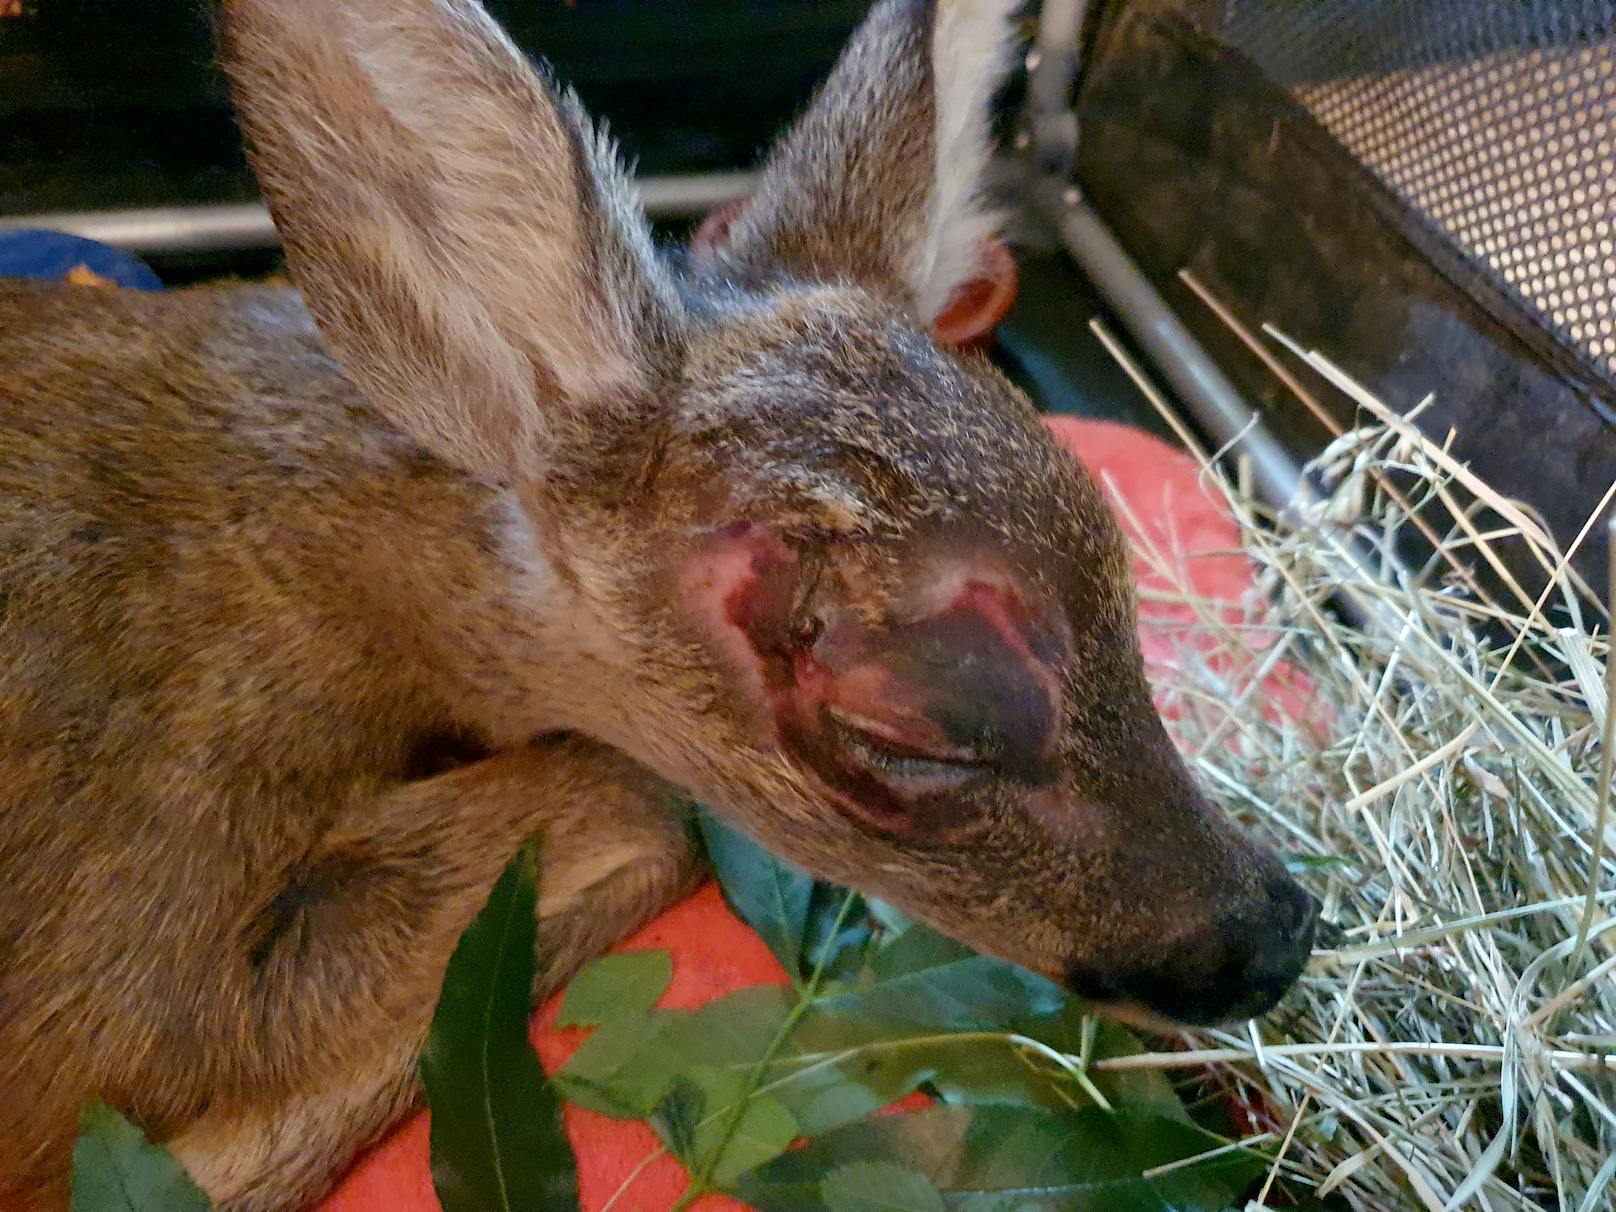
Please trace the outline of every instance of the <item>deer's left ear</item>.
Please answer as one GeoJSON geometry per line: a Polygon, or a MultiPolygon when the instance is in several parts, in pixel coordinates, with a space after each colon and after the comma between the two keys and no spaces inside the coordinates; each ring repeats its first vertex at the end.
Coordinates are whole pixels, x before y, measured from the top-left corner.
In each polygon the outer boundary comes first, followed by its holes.
{"type": "Polygon", "coordinates": [[[765,165],[758,189],[715,247],[697,253],[717,270],[778,267],[808,280],[850,280],[894,296],[926,325],[937,317],[955,289],[977,272],[983,243],[998,223],[983,194],[984,174],[991,152],[990,103],[1010,60],[1018,0],[879,0],[807,112],[776,146],[765,165]]]}
{"type": "Polygon", "coordinates": [[[528,64],[475,0],[224,0],[224,56],[252,160],[284,244],[290,269],[349,378],[400,428],[463,469],[502,480],[543,475],[559,442],[576,433],[643,423],[633,403],[649,397],[676,352],[681,311],[675,288],[653,253],[649,229],[617,159],[572,98],[528,64]]]}

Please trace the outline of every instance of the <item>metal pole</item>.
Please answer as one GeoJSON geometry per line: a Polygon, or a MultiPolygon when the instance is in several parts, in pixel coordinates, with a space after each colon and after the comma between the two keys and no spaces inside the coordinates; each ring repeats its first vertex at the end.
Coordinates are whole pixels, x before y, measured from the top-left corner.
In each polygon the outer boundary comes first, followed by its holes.
{"type": "Polygon", "coordinates": [[[1037,172],[1040,178],[1069,180],[1075,157],[1078,133],[1071,92],[1079,68],[1078,47],[1088,6],[1087,0],[1045,0],[1040,13],[1034,47],[1027,59],[1029,73],[1027,139],[1037,155],[1037,172]]]}
{"type": "Polygon", "coordinates": [[[1143,274],[1095,212],[1074,192],[1064,190],[1056,223],[1065,247],[1097,286],[1157,370],[1206,431],[1221,445],[1237,444],[1250,460],[1255,483],[1263,498],[1279,509],[1291,504],[1306,487],[1300,466],[1271,434],[1235,388],[1143,274]]]}
{"type": "MultiPolygon", "coordinates": [[[[0,231],[27,228],[45,229],[85,237],[137,254],[171,254],[269,248],[278,246],[278,238],[266,209],[259,203],[161,207],[108,211],[62,212],[0,216],[0,231]]],[[[636,182],[647,215],[658,219],[695,218],[727,201],[751,192],[757,176],[749,171],[647,178],[636,182]]]]}
{"type": "Polygon", "coordinates": [[[278,242],[267,212],[260,203],[243,204],[137,208],[113,211],[55,212],[0,217],[0,230],[34,228],[79,236],[137,254],[196,252],[274,247],[278,242]]]}
{"type": "MultiPolygon", "coordinates": [[[[1278,511],[1302,508],[1316,500],[1316,492],[1297,461],[1278,443],[1090,207],[1070,187],[1061,194],[1057,224],[1064,245],[1106,298],[1160,374],[1203,427],[1222,444],[1237,448],[1249,457],[1257,492],[1278,511]]],[[[1360,629],[1376,628],[1395,637],[1404,621],[1384,603],[1345,584],[1336,599],[1342,611],[1360,629]]],[[[1401,569],[1400,562],[1387,553],[1376,553],[1359,538],[1348,536],[1339,553],[1365,577],[1373,579],[1375,565],[1389,563],[1401,569]]]]}
{"type": "Polygon", "coordinates": [[[1063,244],[1102,293],[1181,401],[1218,444],[1239,442],[1251,459],[1258,489],[1275,508],[1289,505],[1304,483],[1300,467],[1266,430],[1238,392],[1177,317],[1073,184],[1079,133],[1072,91],[1081,66],[1077,56],[1088,0],[1045,0],[1028,62],[1030,74],[1025,142],[1035,155],[1036,177],[1033,202],[1057,228],[1063,244]]]}
{"type": "MultiPolygon", "coordinates": [[[[1087,0],[1046,0],[1028,65],[1031,73],[1025,134],[1019,145],[1031,147],[1036,170],[1032,203],[1054,225],[1065,248],[1093,282],[1184,407],[1221,446],[1236,446],[1249,457],[1256,489],[1271,506],[1281,511],[1308,504],[1316,495],[1298,463],[1276,439],[1170,307],[1074,185],[1079,134],[1072,91],[1080,66],[1078,54],[1087,0]]],[[[1347,590],[1339,599],[1343,610],[1360,626],[1376,625],[1395,630],[1399,620],[1383,604],[1369,596],[1347,590]]],[[[1349,539],[1342,554],[1365,570],[1374,567],[1376,557],[1359,542],[1349,539]]]]}

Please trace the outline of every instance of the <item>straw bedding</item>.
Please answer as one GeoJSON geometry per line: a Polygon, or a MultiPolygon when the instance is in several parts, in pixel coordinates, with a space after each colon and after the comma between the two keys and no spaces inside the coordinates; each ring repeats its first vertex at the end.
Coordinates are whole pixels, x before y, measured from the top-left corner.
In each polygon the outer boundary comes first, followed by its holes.
{"type": "Polygon", "coordinates": [[[1194,633],[1174,632],[1174,657],[1155,672],[1164,707],[1203,782],[1287,855],[1341,932],[1322,941],[1306,976],[1278,1013],[1247,1035],[1203,1031],[1172,1050],[1099,1062],[1101,1067],[1160,1066],[1193,1083],[1235,1086],[1252,1132],[1245,1142],[1277,1155],[1260,1201],[1274,1206],[1328,1195],[1352,1208],[1605,1209],[1616,1205],[1616,837],[1609,806],[1611,731],[1607,615],[1527,509],[1499,497],[1410,421],[1374,397],[1326,360],[1268,332],[1267,359],[1303,359],[1355,402],[1361,427],[1342,433],[1311,468],[1313,490],[1276,516],[1209,467],[1205,475],[1235,511],[1261,590],[1239,605],[1196,599],[1183,565],[1165,550],[1146,550],[1157,588],[1144,591],[1194,609],[1194,633]],[[1526,545],[1548,588],[1532,593],[1500,557],[1505,544],[1526,545]],[[1397,559],[1397,538],[1415,527],[1440,543],[1436,557],[1417,567],[1397,559]],[[1501,591],[1479,584],[1472,568],[1491,568],[1501,591]]]}

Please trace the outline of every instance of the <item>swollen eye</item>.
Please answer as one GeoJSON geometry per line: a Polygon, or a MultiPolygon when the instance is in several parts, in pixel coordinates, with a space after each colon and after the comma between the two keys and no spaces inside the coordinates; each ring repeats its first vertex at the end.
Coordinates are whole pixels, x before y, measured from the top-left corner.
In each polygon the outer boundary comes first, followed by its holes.
{"type": "Polygon", "coordinates": [[[892,829],[912,828],[919,819],[936,825],[967,809],[961,795],[993,777],[1042,786],[1054,778],[1053,755],[1062,712],[1059,676],[1041,654],[1049,645],[1029,643],[1020,618],[1003,604],[1006,591],[972,584],[947,608],[921,620],[871,628],[850,611],[829,621],[821,633],[794,653],[780,721],[782,740],[865,819],[892,829]]]}
{"type": "Polygon", "coordinates": [[[836,746],[859,767],[906,799],[912,799],[958,792],[992,772],[991,760],[978,752],[951,746],[938,749],[916,748],[896,740],[884,729],[872,722],[849,717],[847,713],[834,706],[826,706],[825,717],[836,746]]]}

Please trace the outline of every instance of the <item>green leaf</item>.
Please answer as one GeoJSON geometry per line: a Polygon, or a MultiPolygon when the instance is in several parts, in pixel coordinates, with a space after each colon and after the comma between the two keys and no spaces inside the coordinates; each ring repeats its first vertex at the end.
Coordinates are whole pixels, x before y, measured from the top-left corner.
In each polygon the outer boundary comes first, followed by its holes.
{"type": "Polygon", "coordinates": [[[686,1077],[678,1077],[673,1083],[652,1117],[654,1125],[670,1149],[688,1169],[697,1163],[697,1130],[704,1115],[707,1104],[707,1094],[686,1077]]]}
{"type": "Polygon", "coordinates": [[[754,1171],[739,1184],[738,1195],[761,1212],[831,1212],[819,1188],[824,1177],[853,1162],[895,1161],[929,1178],[951,1212],[1223,1212],[1263,1171],[1261,1160],[1231,1152],[1148,1181],[1140,1176],[1145,1170],[1217,1147],[1215,1139],[1180,1121],[1130,1109],[1111,1114],[1094,1109],[1065,1114],[1011,1106],[943,1107],[849,1126],[816,1139],[754,1171]]]}
{"type": "Polygon", "coordinates": [[[794,1119],[780,1102],[767,1095],[757,1095],[749,1100],[734,1131],[711,1173],[711,1182],[723,1189],[730,1189],[744,1174],[784,1153],[798,1134],[794,1119]]]}
{"type": "Polygon", "coordinates": [[[939,1107],[908,1115],[878,1118],[814,1138],[804,1148],[793,1150],[747,1176],[738,1184],[737,1196],[760,1212],[829,1212],[822,1198],[821,1184],[826,1176],[853,1162],[894,1162],[927,1176],[941,1189],[939,1179],[951,1176],[958,1167],[957,1157],[971,1124],[972,1112],[964,1107],[939,1107]]]}
{"type": "Polygon", "coordinates": [[[876,979],[886,980],[976,957],[980,954],[964,944],[917,923],[906,923],[900,931],[890,936],[890,941],[872,957],[870,968],[876,979]]]}
{"type": "Polygon", "coordinates": [[[645,950],[605,956],[584,969],[573,979],[564,996],[557,1021],[558,1026],[600,1026],[615,1019],[631,1015],[642,1015],[653,1007],[667,989],[672,977],[672,956],[668,950],[645,950]]]}
{"type": "MultiPolygon", "coordinates": [[[[1190,1117],[1169,1078],[1159,1068],[1114,1071],[1090,1071],[1090,1079],[1113,1106],[1148,1110],[1187,1122],[1190,1117]]],[[[1081,1055],[1083,1022],[1088,1012],[1081,1002],[1073,999],[1056,1012],[1035,1017],[1018,1025],[1019,1032],[1071,1055],[1081,1055]]],[[[1137,1036],[1119,1024],[1106,1020],[1097,1020],[1089,1056],[1092,1061],[1138,1054],[1146,1050],[1137,1036]]]]}
{"type": "MultiPolygon", "coordinates": [[[[894,1101],[879,1090],[877,1084],[858,1076],[850,1077],[839,1071],[827,1073],[812,1087],[796,1082],[773,1092],[797,1119],[801,1134],[811,1137],[865,1118],[894,1101]]],[[[912,1083],[903,1093],[918,1083],[912,1083]]]]}
{"type": "Polygon", "coordinates": [[[207,1212],[211,1207],[209,1201],[167,1151],[148,1142],[139,1129],[112,1110],[98,1103],[87,1106],[80,1111],[81,1134],[73,1147],[71,1177],[71,1212],[207,1212]]]}
{"type": "MultiPolygon", "coordinates": [[[[764,1086],[792,1110],[804,1134],[812,1137],[863,1118],[906,1095],[934,1077],[941,1066],[958,1060],[963,1052],[983,1045],[955,1041],[929,1029],[919,1035],[912,1026],[865,1017],[852,1017],[818,1007],[804,1016],[789,1042],[766,1076],[764,1086]]],[[[1005,1063],[1019,1065],[1007,1047],[997,1046],[1005,1063]]]]}
{"type": "Polygon", "coordinates": [[[983,956],[918,924],[908,929],[874,956],[869,968],[875,979],[827,1001],[827,1006],[849,1016],[867,1016],[945,1029],[966,1030],[1005,1030],[1018,1020],[1057,1010],[1070,999],[1058,986],[1013,964],[983,956]]]}
{"type": "Polygon", "coordinates": [[[850,1163],[834,1171],[820,1182],[819,1196],[829,1212],[945,1212],[942,1196],[930,1181],[911,1170],[890,1162],[869,1161],[850,1163]]]}
{"type": "Polygon", "coordinates": [[[593,1032],[555,1076],[554,1084],[567,1099],[597,1112],[619,1118],[643,1118],[649,1115],[666,1094],[678,1066],[659,1052],[661,1033],[674,1016],[668,1012],[653,1012],[645,1015],[618,1018],[593,1032]]]}
{"type": "Polygon", "coordinates": [[[729,907],[760,935],[795,982],[801,980],[803,968],[803,947],[814,884],[812,877],[777,858],[703,809],[698,819],[711,864],[729,907]]]}
{"type": "Polygon", "coordinates": [[[662,1011],[614,1021],[594,1032],[556,1077],[557,1086],[574,1102],[619,1118],[649,1118],[666,1144],[693,1171],[709,1171],[713,1185],[727,1187],[741,1174],[781,1154],[799,1133],[795,1118],[781,1101],[765,1092],[745,1097],[753,1073],[779,1032],[792,1005],[784,989],[762,986],[739,990],[695,1011],[662,1011]],[[744,1106],[726,1142],[725,1132],[744,1100],[744,1106]]]}
{"type": "Polygon", "coordinates": [[[694,1153],[700,1168],[709,1172],[711,1184],[722,1189],[730,1189],[741,1175],[783,1154],[798,1135],[798,1125],[788,1109],[772,1095],[754,1092],[746,1098],[748,1074],[729,1069],[708,1068],[693,1075],[703,1090],[707,1112],[696,1128],[694,1153]],[[744,1097],[744,1104],[731,1129],[731,1121],[744,1097]]]}
{"type": "MultiPolygon", "coordinates": [[[[766,1077],[765,1086],[794,1112],[805,1135],[815,1136],[864,1117],[928,1083],[947,1101],[971,1104],[1008,1104],[1058,1110],[1091,1103],[1086,1093],[1069,1075],[1044,1058],[1026,1057],[1002,1036],[979,1037],[817,1008],[806,1015],[766,1077]]],[[[1171,1110],[1182,1116],[1181,1104],[1168,1086],[1171,1110]]]]}
{"type": "Polygon", "coordinates": [[[694,1011],[673,1013],[660,1047],[682,1068],[716,1064],[736,1070],[748,1069],[763,1057],[784,1023],[794,1002],[789,990],[776,986],[754,986],[734,991],[694,1011]]]}
{"type": "Polygon", "coordinates": [[[526,846],[504,870],[485,906],[463,934],[449,964],[420,1066],[431,1115],[430,1139],[434,1185],[444,1212],[521,1212],[541,1208],[560,1212],[578,1208],[576,1165],[562,1126],[559,1100],[547,1081],[527,1035],[534,975],[538,869],[534,849],[526,846]]]}
{"type": "Polygon", "coordinates": [[[787,991],[771,985],[738,990],[695,1011],[655,1011],[640,1017],[619,1018],[594,1031],[556,1076],[556,1084],[571,1101],[617,1118],[645,1118],[658,1106],[679,1074],[690,1074],[717,1061],[740,1072],[746,1071],[762,1057],[791,1009],[787,991]]]}

